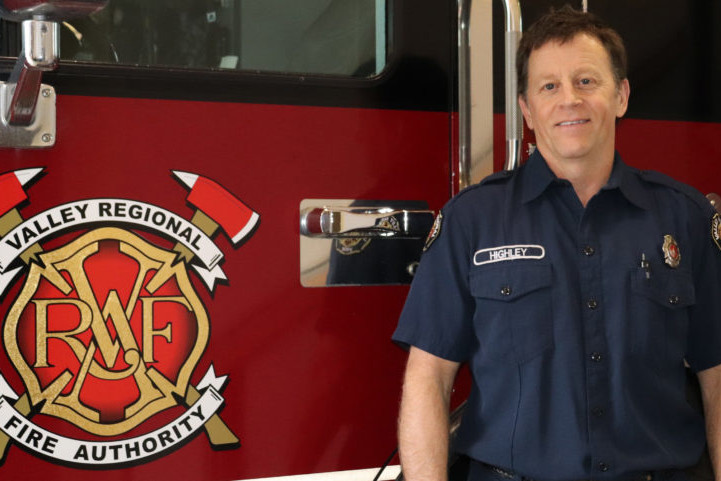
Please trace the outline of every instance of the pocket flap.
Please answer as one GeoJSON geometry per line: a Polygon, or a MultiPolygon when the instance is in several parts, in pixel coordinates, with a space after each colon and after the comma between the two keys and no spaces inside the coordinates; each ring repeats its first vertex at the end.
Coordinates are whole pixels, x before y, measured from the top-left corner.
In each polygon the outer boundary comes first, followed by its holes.
{"type": "Polygon", "coordinates": [[[695,290],[693,281],[690,275],[682,271],[672,272],[651,272],[647,279],[645,270],[637,269],[632,276],[631,283],[632,291],[668,308],[683,308],[695,304],[695,290]]]}
{"type": "Polygon", "coordinates": [[[485,266],[474,271],[470,279],[470,287],[472,296],[501,301],[511,301],[532,292],[550,286],[552,282],[552,268],[550,264],[544,263],[532,263],[524,261],[511,261],[485,266]]]}

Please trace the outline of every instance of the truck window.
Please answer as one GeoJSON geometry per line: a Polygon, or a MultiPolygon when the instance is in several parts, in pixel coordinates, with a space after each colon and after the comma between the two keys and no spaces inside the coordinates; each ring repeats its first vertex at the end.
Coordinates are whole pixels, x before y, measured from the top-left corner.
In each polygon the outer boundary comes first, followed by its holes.
{"type": "MultiPolygon", "coordinates": [[[[88,18],[63,22],[61,29],[61,60],[66,61],[105,63],[139,66],[202,69],[227,69],[260,72],[276,72],[364,77],[374,76],[384,68],[386,60],[386,0],[112,0],[105,9],[88,18]]],[[[5,42],[5,55],[16,56],[16,52],[5,42]]]]}

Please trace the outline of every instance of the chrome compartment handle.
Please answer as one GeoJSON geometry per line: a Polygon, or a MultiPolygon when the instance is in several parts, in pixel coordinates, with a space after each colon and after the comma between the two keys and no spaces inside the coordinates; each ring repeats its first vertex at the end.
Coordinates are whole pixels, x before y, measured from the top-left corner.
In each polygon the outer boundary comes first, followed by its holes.
{"type": "Polygon", "coordinates": [[[376,238],[417,239],[426,237],[433,223],[434,217],[434,212],[429,210],[395,209],[388,207],[371,207],[355,206],[347,207],[326,206],[312,208],[301,211],[300,220],[300,232],[303,236],[326,238],[376,238]]]}

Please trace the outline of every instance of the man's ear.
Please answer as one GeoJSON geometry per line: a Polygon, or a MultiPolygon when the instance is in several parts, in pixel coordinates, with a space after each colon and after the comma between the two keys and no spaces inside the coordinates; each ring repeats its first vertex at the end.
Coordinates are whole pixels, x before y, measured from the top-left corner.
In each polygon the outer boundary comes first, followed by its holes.
{"type": "Polygon", "coordinates": [[[616,118],[621,118],[627,111],[630,94],[630,85],[628,79],[623,79],[620,83],[618,90],[618,106],[616,114],[616,118]]]}
{"type": "Polygon", "coordinates": [[[529,129],[532,130],[534,129],[532,119],[529,108],[524,97],[521,93],[518,97],[518,101],[524,118],[529,129]]]}

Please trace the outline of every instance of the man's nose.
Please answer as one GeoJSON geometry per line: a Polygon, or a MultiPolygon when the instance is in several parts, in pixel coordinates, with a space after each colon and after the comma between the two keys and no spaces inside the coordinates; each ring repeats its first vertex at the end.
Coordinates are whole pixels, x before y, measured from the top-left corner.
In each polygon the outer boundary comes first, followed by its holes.
{"type": "Polygon", "coordinates": [[[582,101],[578,91],[571,85],[567,85],[562,88],[562,101],[563,105],[570,106],[575,106],[579,105],[582,101]]]}

